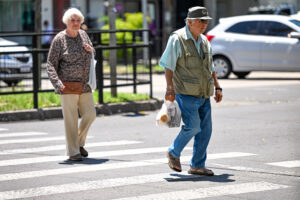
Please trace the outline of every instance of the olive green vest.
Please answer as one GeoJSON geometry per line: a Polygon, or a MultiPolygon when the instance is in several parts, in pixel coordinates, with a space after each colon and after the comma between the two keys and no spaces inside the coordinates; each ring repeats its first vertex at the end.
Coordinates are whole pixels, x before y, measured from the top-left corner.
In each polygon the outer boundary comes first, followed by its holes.
{"type": "Polygon", "coordinates": [[[178,30],[173,33],[178,35],[181,47],[182,53],[181,57],[179,57],[176,64],[176,68],[173,74],[173,80],[175,92],[177,94],[191,95],[191,96],[208,98],[213,95],[214,87],[214,81],[212,75],[211,67],[212,63],[212,57],[210,53],[210,45],[206,37],[202,34],[198,37],[202,37],[202,41],[200,45],[200,49],[202,50],[202,54],[204,58],[201,58],[198,52],[192,39],[188,39],[186,33],[185,27],[178,30]]]}

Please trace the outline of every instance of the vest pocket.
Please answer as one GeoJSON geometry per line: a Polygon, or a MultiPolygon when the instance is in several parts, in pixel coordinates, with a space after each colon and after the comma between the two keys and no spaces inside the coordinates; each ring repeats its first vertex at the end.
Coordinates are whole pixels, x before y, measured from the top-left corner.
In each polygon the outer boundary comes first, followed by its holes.
{"type": "Polygon", "coordinates": [[[208,82],[208,85],[206,94],[208,94],[208,97],[212,96],[214,91],[214,81],[213,77],[211,77],[208,82]]]}
{"type": "Polygon", "coordinates": [[[181,94],[189,95],[194,96],[201,96],[201,81],[197,78],[189,76],[183,76],[179,79],[181,79],[181,84],[177,85],[176,84],[177,91],[181,94]]]}
{"type": "Polygon", "coordinates": [[[181,78],[183,82],[194,84],[198,84],[202,82],[198,79],[200,78],[198,78],[187,76],[182,76],[182,78],[181,78]]]}

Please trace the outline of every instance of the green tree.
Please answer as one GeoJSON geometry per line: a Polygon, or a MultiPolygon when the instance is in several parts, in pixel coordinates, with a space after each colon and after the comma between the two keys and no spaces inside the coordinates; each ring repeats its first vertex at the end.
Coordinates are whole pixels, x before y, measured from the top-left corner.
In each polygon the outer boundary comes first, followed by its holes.
{"type": "MultiPolygon", "coordinates": [[[[117,18],[116,21],[116,28],[117,30],[121,30],[142,29],[143,27],[143,14],[140,12],[136,13],[126,13],[124,14],[125,18],[125,20],[121,18],[117,18]]],[[[118,44],[131,43],[133,42],[133,34],[130,32],[119,32],[116,34],[117,42],[118,44]]],[[[102,34],[101,39],[103,44],[108,44],[109,42],[109,33],[106,33],[102,34]]],[[[108,19],[107,15],[101,19],[106,23],[101,29],[104,30],[109,30],[108,19]]],[[[123,55],[123,51],[124,50],[121,49],[117,50],[117,57],[122,59],[123,55]]],[[[108,58],[109,54],[109,50],[104,52],[104,58],[108,58]]],[[[127,49],[127,55],[131,56],[133,54],[132,53],[131,49],[127,49]]],[[[136,36],[135,40],[137,41],[135,42],[141,42],[141,38],[140,36],[136,36]]],[[[150,18],[149,17],[146,19],[150,21],[150,18]]]]}

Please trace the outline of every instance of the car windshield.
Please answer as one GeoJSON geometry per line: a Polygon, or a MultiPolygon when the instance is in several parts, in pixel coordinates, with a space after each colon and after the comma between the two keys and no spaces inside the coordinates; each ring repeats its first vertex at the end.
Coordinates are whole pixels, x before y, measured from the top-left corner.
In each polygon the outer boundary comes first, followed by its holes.
{"type": "Polygon", "coordinates": [[[291,20],[289,21],[295,24],[300,27],[300,21],[296,20],[291,20]]]}

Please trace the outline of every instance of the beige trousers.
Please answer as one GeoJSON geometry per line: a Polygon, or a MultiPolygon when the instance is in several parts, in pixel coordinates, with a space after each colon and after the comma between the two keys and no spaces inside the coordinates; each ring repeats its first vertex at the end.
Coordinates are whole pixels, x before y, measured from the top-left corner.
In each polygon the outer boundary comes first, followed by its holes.
{"type": "Polygon", "coordinates": [[[62,107],[65,126],[66,146],[68,156],[72,156],[80,153],[79,148],[84,146],[87,135],[88,130],[92,123],[96,117],[96,112],[94,107],[94,103],[92,93],[84,93],[80,95],[70,94],[61,95],[61,101],[62,107]],[[82,119],[81,120],[79,127],[78,126],[78,109],[82,119]]]}

